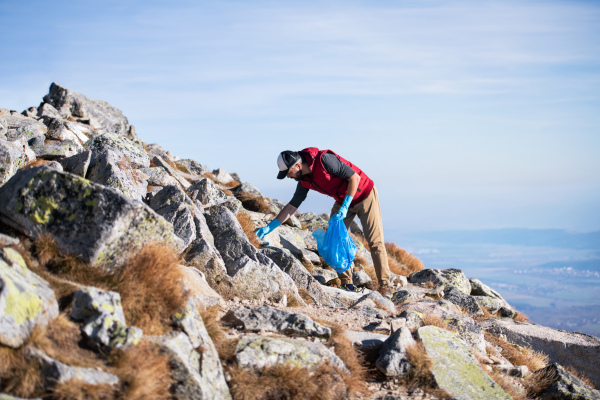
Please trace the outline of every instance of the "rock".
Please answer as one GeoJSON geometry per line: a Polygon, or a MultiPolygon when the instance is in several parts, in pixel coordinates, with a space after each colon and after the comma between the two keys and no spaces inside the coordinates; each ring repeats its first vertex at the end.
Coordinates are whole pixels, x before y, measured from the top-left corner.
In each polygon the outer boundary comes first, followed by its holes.
{"type": "Polygon", "coordinates": [[[194,349],[200,347],[204,342],[208,341],[212,342],[207,332],[199,312],[193,300],[190,298],[181,312],[175,314],[172,318],[174,325],[182,330],[189,338],[194,349]]]}
{"type": "Polygon", "coordinates": [[[387,340],[389,336],[377,333],[366,332],[362,331],[356,331],[346,330],[344,334],[351,341],[353,345],[358,346],[364,348],[376,348],[380,346],[387,340]]]}
{"type": "Polygon", "coordinates": [[[92,152],[88,150],[89,151],[84,151],[70,157],[59,159],[58,161],[62,166],[64,171],[77,175],[81,177],[85,177],[90,163],[92,152]]]}
{"type": "Polygon", "coordinates": [[[364,237],[364,235],[363,231],[361,227],[356,221],[357,220],[353,220],[350,225],[349,232],[360,236],[364,237]]]}
{"type": "Polygon", "coordinates": [[[5,131],[6,140],[13,141],[23,138],[27,141],[33,138],[37,138],[38,137],[44,139],[48,129],[43,123],[33,118],[26,117],[19,115],[3,116],[5,131]]]}
{"type": "Polygon", "coordinates": [[[471,291],[470,295],[475,296],[484,296],[493,297],[499,299],[504,300],[500,294],[496,291],[487,286],[477,279],[469,279],[471,286],[471,291]]]}
{"type": "Polygon", "coordinates": [[[106,133],[89,140],[86,144],[86,148],[94,153],[101,153],[108,149],[119,153],[126,159],[131,167],[135,169],[142,168],[148,168],[150,165],[150,159],[143,146],[124,137],[116,134],[106,133]]]}
{"type": "MultiPolygon", "coordinates": [[[[351,292],[341,289],[328,286],[322,286],[323,289],[331,298],[347,307],[350,307],[358,302],[363,295],[363,293],[351,292]]],[[[375,306],[373,302],[373,304],[361,304],[364,305],[370,305],[375,306]]]]}
{"type": "Polygon", "coordinates": [[[387,376],[401,377],[405,376],[412,366],[407,359],[407,349],[411,346],[417,345],[411,334],[410,330],[404,326],[402,328],[393,333],[383,344],[379,352],[379,356],[375,363],[377,369],[382,373],[387,376]]]}
{"type": "Polygon", "coordinates": [[[214,290],[211,287],[208,283],[203,273],[194,267],[179,265],[179,268],[183,276],[183,280],[184,290],[188,291],[196,306],[202,309],[217,305],[224,304],[223,298],[214,290]]]}
{"type": "Polygon", "coordinates": [[[74,291],[73,298],[73,307],[71,313],[71,318],[78,321],[83,321],[82,333],[90,342],[95,344],[105,351],[109,351],[113,348],[124,348],[129,346],[138,344],[142,336],[142,332],[139,328],[133,327],[127,327],[125,320],[121,303],[120,294],[115,292],[107,292],[91,287],[74,291]]]}
{"type": "Polygon", "coordinates": [[[23,145],[19,142],[10,142],[0,139],[0,186],[6,182],[17,173],[17,171],[27,165],[31,161],[35,159],[35,154],[28,154],[24,149],[25,145],[29,149],[28,145],[26,143],[23,145]]]}
{"type": "Polygon", "coordinates": [[[60,114],[60,113],[55,107],[48,103],[41,103],[37,110],[37,116],[40,117],[48,117],[55,118],[59,119],[64,117],[60,114]]]}
{"type": "Polygon", "coordinates": [[[335,353],[319,342],[312,342],[298,339],[267,337],[250,334],[242,337],[237,345],[235,359],[239,367],[247,369],[263,370],[266,367],[271,367],[277,365],[288,365],[305,368],[315,368],[326,361],[341,371],[347,371],[343,361],[336,356],[335,353]]]}
{"type": "Polygon", "coordinates": [[[158,344],[169,357],[174,383],[171,389],[171,393],[176,400],[216,399],[220,400],[231,399],[231,396],[215,346],[207,335],[202,337],[202,355],[195,350],[189,337],[182,332],[171,332],[169,335],[153,338],[154,342],[158,344]]]}
{"type": "Polygon", "coordinates": [[[363,269],[359,269],[361,270],[354,270],[352,273],[353,284],[356,286],[361,287],[365,286],[367,283],[372,281],[372,280],[366,273],[363,269]]]}
{"type": "Polygon", "coordinates": [[[396,318],[398,319],[393,319],[390,323],[390,330],[392,334],[401,328],[405,327],[406,325],[406,319],[404,318],[396,318]]]}
{"type": "Polygon", "coordinates": [[[122,112],[104,101],[91,99],[79,93],[60,86],[55,83],[52,83],[48,94],[43,98],[44,102],[49,104],[59,111],[59,114],[64,117],[71,116],[81,119],[85,119],[89,121],[90,125],[97,126],[99,133],[114,133],[125,137],[129,131],[129,124],[122,112]]]}
{"type": "Polygon", "coordinates": [[[88,141],[88,137],[74,124],[59,117],[58,118],[45,116],[42,119],[44,123],[47,127],[48,131],[45,135],[47,139],[52,139],[60,141],[69,140],[80,145],[82,145],[88,141]]]}
{"type": "Polygon", "coordinates": [[[272,244],[272,245],[286,249],[299,258],[309,262],[318,264],[320,260],[317,254],[307,249],[304,239],[299,233],[297,229],[286,226],[280,226],[280,227],[267,235],[266,235],[264,239],[272,244]]]}
{"type": "Polygon", "coordinates": [[[61,251],[66,254],[77,254],[83,261],[110,271],[117,268],[132,254],[144,244],[151,242],[162,242],[180,247],[181,243],[173,233],[172,226],[143,203],[126,197],[110,189],[71,174],[58,173],[44,166],[26,169],[20,172],[0,188],[0,220],[20,232],[35,238],[40,230],[50,233],[61,251]]]}
{"type": "Polygon", "coordinates": [[[337,278],[337,273],[334,272],[330,270],[318,268],[314,268],[311,273],[314,279],[318,281],[320,284],[324,285],[331,280],[337,278]]]}
{"type": "Polygon", "coordinates": [[[381,309],[385,311],[390,315],[396,315],[396,309],[393,303],[389,300],[385,298],[379,293],[375,291],[373,291],[360,297],[358,301],[351,305],[350,308],[356,308],[364,305],[368,305],[372,302],[374,305],[374,307],[381,309]]]}
{"type": "MultiPolygon", "coordinates": [[[[373,318],[382,319],[388,317],[389,315],[387,312],[383,311],[371,306],[360,306],[355,308],[356,311],[361,314],[369,318],[373,318]]],[[[372,327],[368,329],[366,328],[363,329],[369,330],[373,330],[378,329],[374,326],[370,326],[372,327]]],[[[389,329],[389,326],[386,328],[384,329],[389,329]]]]}
{"type": "Polygon", "coordinates": [[[184,160],[179,160],[178,159],[177,164],[184,166],[188,173],[193,175],[197,175],[199,176],[205,174],[208,170],[198,162],[194,160],[190,159],[182,159],[184,160]]]}
{"type": "Polygon", "coordinates": [[[455,286],[462,292],[467,295],[471,295],[471,286],[469,281],[461,270],[455,269],[448,269],[444,270],[434,269],[425,269],[412,273],[408,278],[408,282],[415,284],[423,284],[427,282],[432,282],[436,287],[443,286],[443,287],[450,286],[455,286]]]}
{"type": "Polygon", "coordinates": [[[19,239],[0,233],[0,247],[15,246],[19,244],[19,239]]]}
{"type": "Polygon", "coordinates": [[[256,187],[249,183],[245,182],[231,189],[230,188],[231,192],[235,194],[246,193],[263,198],[265,197],[256,187]]]}
{"type": "Polygon", "coordinates": [[[115,385],[119,383],[118,377],[112,374],[96,369],[70,366],[56,360],[43,353],[42,351],[33,347],[28,347],[26,351],[27,357],[34,359],[40,364],[40,371],[45,379],[46,387],[53,386],[58,383],[67,383],[75,380],[90,385],[115,385]]]}
{"type": "Polygon", "coordinates": [[[215,179],[221,183],[226,184],[231,182],[235,180],[234,179],[231,175],[221,168],[217,169],[212,171],[213,176],[214,175],[215,179]]]}
{"type": "Polygon", "coordinates": [[[155,166],[161,167],[165,169],[173,178],[177,180],[184,189],[188,189],[191,185],[188,181],[181,176],[178,171],[169,164],[159,156],[155,156],[152,160],[155,166]]]}
{"type": "Polygon", "coordinates": [[[425,298],[425,292],[418,288],[408,288],[405,290],[400,290],[393,293],[391,300],[394,304],[399,306],[407,302],[413,301],[417,301],[425,298]]]}
{"type": "Polygon", "coordinates": [[[538,395],[540,400],[596,400],[600,399],[600,392],[592,388],[565,369],[560,364],[554,363],[546,367],[535,372],[533,377],[538,376],[542,377],[549,376],[554,376],[553,382],[538,395]]]}
{"type": "Polygon", "coordinates": [[[324,290],[317,280],[315,280],[299,261],[292,255],[288,251],[272,247],[265,247],[260,250],[260,252],[270,258],[279,268],[290,276],[298,289],[303,289],[307,291],[311,299],[315,304],[320,305],[334,307],[344,306],[337,301],[334,301],[324,290]]]}
{"type": "Polygon", "coordinates": [[[457,399],[470,399],[474,400],[499,399],[512,400],[509,395],[483,371],[468,345],[456,334],[434,326],[419,327],[418,335],[425,347],[426,353],[433,361],[431,371],[438,386],[445,390],[457,399]]]}
{"type": "Polygon", "coordinates": [[[326,232],[328,225],[328,220],[322,218],[318,216],[312,212],[301,214],[299,218],[298,218],[301,223],[304,222],[306,225],[305,229],[307,229],[311,232],[318,228],[322,229],[326,232]]]}
{"type": "Polygon", "coordinates": [[[600,360],[600,338],[580,333],[563,331],[535,324],[522,323],[507,319],[489,319],[481,323],[483,329],[496,335],[504,335],[508,341],[517,345],[530,348],[548,355],[550,362],[572,367],[587,376],[596,387],[600,386],[600,364],[588,360],[600,360]]]}
{"type": "Polygon", "coordinates": [[[228,199],[224,192],[217,187],[214,183],[207,178],[202,178],[197,182],[190,186],[186,191],[192,200],[198,200],[202,205],[209,206],[216,205],[222,203],[228,199]]]}
{"type": "Polygon", "coordinates": [[[228,312],[221,320],[235,327],[242,327],[245,331],[258,332],[262,330],[266,331],[277,332],[289,336],[316,337],[325,338],[329,338],[332,330],[317,323],[305,315],[292,313],[266,305],[260,306],[241,306],[232,308],[228,312]]]}
{"type": "Polygon", "coordinates": [[[196,227],[194,221],[194,214],[200,214],[200,211],[196,209],[188,199],[186,195],[182,190],[175,186],[167,186],[154,195],[150,202],[150,206],[156,213],[160,215],[173,225],[174,233],[184,242],[184,248],[187,248],[196,238],[196,227]]]}
{"type": "Polygon", "coordinates": [[[448,300],[462,309],[466,310],[471,316],[483,316],[484,314],[480,306],[472,296],[466,295],[455,286],[447,286],[444,290],[444,299],[448,300]]]}
{"type": "Polygon", "coordinates": [[[402,287],[407,287],[408,284],[407,277],[391,273],[390,276],[390,285],[397,287],[399,286],[402,287]]]}
{"type": "Polygon", "coordinates": [[[118,151],[107,148],[97,151],[93,151],[87,173],[86,178],[92,181],[114,189],[120,192],[126,196],[138,200],[142,200],[146,194],[147,186],[146,176],[131,167],[124,155],[118,151]]]}
{"type": "Polygon", "coordinates": [[[20,347],[28,338],[36,325],[44,326],[52,319],[57,317],[59,310],[55,295],[49,284],[37,275],[29,270],[24,260],[16,250],[9,248],[2,248],[0,252],[0,344],[14,348],[20,347]]]}
{"type": "Polygon", "coordinates": [[[494,314],[500,312],[503,314],[513,314],[516,313],[512,310],[510,305],[503,299],[499,299],[494,297],[482,296],[471,296],[477,303],[481,308],[487,309],[490,313],[494,314]]]}
{"type": "Polygon", "coordinates": [[[39,137],[28,140],[29,145],[34,152],[37,158],[52,160],[72,156],[84,150],[83,147],[77,142],[70,140],[59,141],[55,140],[45,140],[39,137]]]}
{"type": "Polygon", "coordinates": [[[140,172],[144,173],[148,178],[148,184],[154,186],[180,186],[179,182],[174,178],[162,167],[152,167],[150,168],[141,168],[140,172]]]}

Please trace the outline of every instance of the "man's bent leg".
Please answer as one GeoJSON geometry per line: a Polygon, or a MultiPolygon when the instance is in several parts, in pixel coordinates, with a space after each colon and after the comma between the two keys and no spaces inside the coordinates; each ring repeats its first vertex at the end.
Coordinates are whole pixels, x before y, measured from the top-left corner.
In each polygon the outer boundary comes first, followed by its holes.
{"type": "Polygon", "coordinates": [[[384,239],[381,212],[376,187],[373,187],[372,191],[367,198],[357,205],[357,213],[362,225],[365,237],[369,245],[375,271],[380,285],[389,285],[390,273],[384,239]]]}

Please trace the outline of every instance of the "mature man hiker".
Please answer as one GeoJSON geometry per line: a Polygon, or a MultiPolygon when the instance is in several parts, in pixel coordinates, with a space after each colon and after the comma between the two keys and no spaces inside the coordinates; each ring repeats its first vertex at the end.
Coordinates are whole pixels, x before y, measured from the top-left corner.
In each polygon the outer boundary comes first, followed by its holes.
{"type": "MultiPolygon", "coordinates": [[[[358,167],[330,150],[320,150],[314,147],[310,147],[297,152],[288,150],[280,153],[277,160],[279,171],[277,178],[282,179],[286,177],[294,179],[299,182],[292,199],[268,225],[257,230],[256,234],[261,239],[287,220],[297,209],[305,199],[310,188],[331,197],[336,200],[331,211],[331,216],[338,214],[348,228],[354,217],[358,216],[361,222],[366,239],[369,245],[379,285],[378,291],[387,298],[391,295],[389,283],[390,275],[384,240],[380,208],[377,191],[372,180],[358,167]]],[[[352,268],[339,275],[343,288],[350,291],[355,291],[352,281],[352,268]]]]}

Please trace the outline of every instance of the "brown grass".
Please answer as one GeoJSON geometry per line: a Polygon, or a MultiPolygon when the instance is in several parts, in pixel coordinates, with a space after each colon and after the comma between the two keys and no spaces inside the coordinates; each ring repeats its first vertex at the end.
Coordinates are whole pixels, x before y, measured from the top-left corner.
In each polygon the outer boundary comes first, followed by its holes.
{"type": "Polygon", "coordinates": [[[531,322],[528,316],[522,313],[517,311],[515,316],[513,319],[518,322],[528,323],[532,323],[531,322]]]}
{"type": "Polygon", "coordinates": [[[325,285],[328,286],[338,288],[341,286],[341,281],[339,278],[335,278],[328,281],[327,281],[325,285]]]}
{"type": "Polygon", "coordinates": [[[426,281],[423,285],[424,288],[428,289],[432,289],[436,288],[436,286],[434,282],[430,281],[426,281]]]}
{"type": "Polygon", "coordinates": [[[530,375],[526,378],[521,381],[526,390],[529,397],[536,399],[543,392],[550,386],[556,382],[557,376],[555,372],[550,370],[544,370],[530,375]]]}
{"type": "Polygon", "coordinates": [[[535,351],[528,347],[521,347],[511,343],[488,332],[484,332],[485,340],[491,344],[503,348],[502,355],[514,365],[519,366],[523,365],[527,366],[530,371],[536,371],[547,366],[548,362],[548,355],[535,351]]]}
{"type": "Polygon", "coordinates": [[[447,323],[443,321],[440,317],[432,314],[425,314],[422,319],[422,326],[434,326],[450,331],[454,331],[450,328],[449,328],[447,323]]]}
{"type": "Polygon", "coordinates": [[[221,185],[227,188],[234,188],[240,185],[241,183],[235,179],[227,183],[222,183],[221,185]]]}
{"type": "Polygon", "coordinates": [[[256,235],[255,230],[256,228],[249,214],[245,212],[241,211],[237,214],[237,219],[241,226],[244,232],[253,246],[258,249],[260,248],[260,243],[258,238],[256,235]]]}
{"type": "Polygon", "coordinates": [[[117,398],[117,387],[109,385],[94,385],[83,382],[76,379],[74,379],[64,383],[58,383],[53,388],[49,389],[53,400],[111,400],[117,398]]]}
{"type": "Polygon", "coordinates": [[[129,400],[160,399],[170,399],[169,387],[172,383],[168,356],[160,352],[159,348],[155,344],[147,342],[143,342],[138,345],[127,349],[114,351],[111,355],[111,360],[122,383],[123,387],[122,397],[129,400]]]}
{"type": "Polygon", "coordinates": [[[232,197],[234,197],[233,191],[232,193],[230,190],[225,189],[224,191],[223,189],[223,193],[227,196],[232,197]]]}
{"type": "Polygon", "coordinates": [[[19,171],[24,170],[26,169],[50,164],[50,161],[39,158],[38,158],[34,160],[26,164],[26,165],[19,169],[19,171]]]}
{"type": "Polygon", "coordinates": [[[229,339],[227,338],[225,329],[218,317],[219,313],[219,306],[212,306],[200,312],[207,332],[216,348],[219,355],[220,359],[227,363],[231,361],[235,354],[235,349],[239,340],[240,339],[229,339]]]}
{"type": "Polygon", "coordinates": [[[245,192],[239,192],[234,195],[237,199],[241,201],[244,208],[251,211],[258,212],[265,214],[271,214],[272,212],[270,207],[262,197],[245,192]]]}
{"type": "Polygon", "coordinates": [[[40,366],[34,361],[25,356],[24,350],[26,345],[17,350],[6,347],[0,346],[0,375],[2,378],[0,382],[1,392],[11,394],[18,397],[27,398],[40,397],[44,392],[44,382],[40,370],[40,366]]]}
{"type": "Polygon", "coordinates": [[[596,387],[587,376],[582,373],[571,366],[564,366],[565,369],[579,379],[589,386],[594,389],[596,389],[596,387]]]}
{"type": "Polygon", "coordinates": [[[527,393],[523,391],[518,391],[515,386],[511,381],[511,378],[506,376],[504,373],[497,371],[493,370],[490,372],[485,371],[490,377],[493,380],[514,400],[531,400],[531,398],[527,396],[527,393]]]}
{"type": "Polygon", "coordinates": [[[313,264],[308,260],[303,257],[301,260],[302,265],[303,265],[308,272],[311,273],[313,272],[315,268],[313,264]]]}
{"type": "MultiPolygon", "coordinates": [[[[478,323],[491,318],[494,318],[494,314],[493,316],[488,309],[482,306],[483,307],[480,307],[483,312],[483,316],[472,316],[473,319],[478,323]]],[[[464,315],[468,315],[468,312],[467,314],[464,315]]]]}
{"type": "Polygon", "coordinates": [[[333,347],[336,354],[344,363],[346,367],[350,372],[350,375],[346,374],[342,374],[348,388],[348,393],[365,393],[366,389],[366,385],[365,381],[367,372],[363,358],[357,353],[353,346],[351,341],[345,336],[345,328],[337,324],[330,325],[332,332],[330,338],[326,344],[329,347],[333,347]]]}
{"type": "Polygon", "coordinates": [[[407,359],[411,366],[406,376],[402,379],[402,383],[411,389],[419,388],[436,397],[441,398],[450,398],[452,396],[444,390],[439,388],[436,383],[431,370],[433,363],[432,361],[426,352],[422,342],[417,342],[416,344],[407,348],[407,359]]]}
{"type": "Polygon", "coordinates": [[[408,276],[413,273],[424,269],[423,263],[416,257],[412,254],[409,254],[406,250],[399,248],[395,243],[387,242],[385,244],[386,251],[389,259],[391,258],[394,262],[390,266],[390,270],[394,273],[398,275],[408,276]],[[400,269],[398,269],[398,264],[400,265],[400,269]]]}
{"type": "Polygon", "coordinates": [[[298,292],[299,292],[301,298],[309,305],[314,305],[315,303],[312,297],[308,291],[309,290],[307,290],[303,288],[298,288],[298,292]]]}

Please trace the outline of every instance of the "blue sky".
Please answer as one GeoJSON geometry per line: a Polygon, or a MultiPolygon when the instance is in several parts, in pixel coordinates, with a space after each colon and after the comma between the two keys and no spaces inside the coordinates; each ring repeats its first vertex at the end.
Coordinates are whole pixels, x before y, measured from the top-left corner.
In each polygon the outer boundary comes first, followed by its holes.
{"type": "MultiPolygon", "coordinates": [[[[179,157],[195,159],[212,168],[222,167],[261,189],[265,195],[286,201],[291,198],[295,183],[275,180],[277,152],[311,146],[332,149],[359,165],[373,178],[380,192],[385,228],[403,231],[518,227],[531,228],[562,228],[586,232],[600,227],[600,2],[582,1],[121,1],[53,2],[0,0],[0,23],[5,33],[0,71],[0,107],[20,110],[37,105],[53,81],[93,98],[106,100],[123,111],[144,141],[158,143],[179,157]]],[[[313,192],[299,211],[329,211],[331,200],[313,192]]]]}

